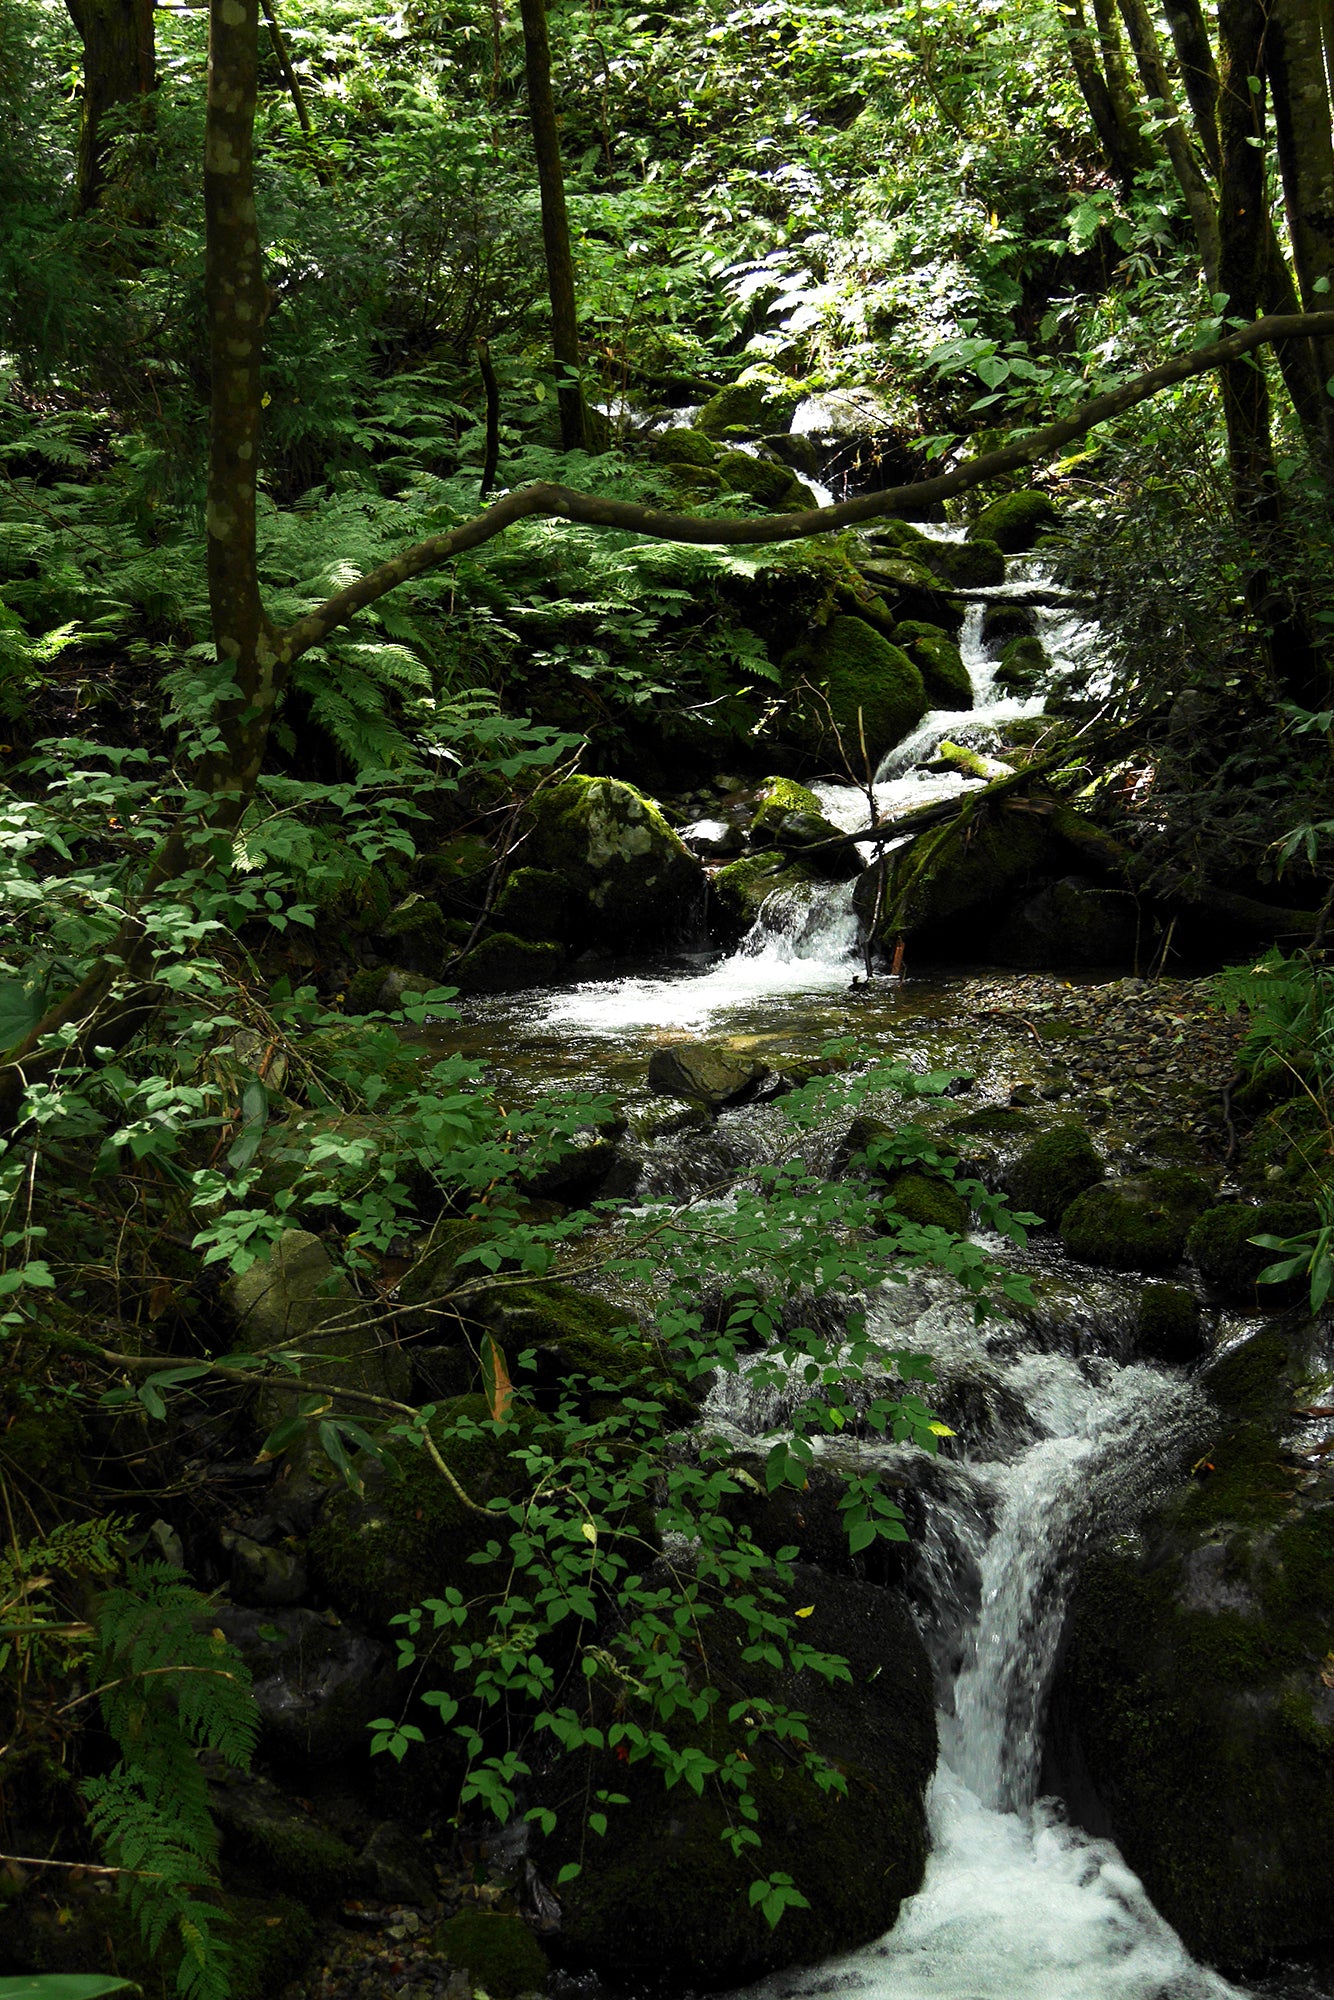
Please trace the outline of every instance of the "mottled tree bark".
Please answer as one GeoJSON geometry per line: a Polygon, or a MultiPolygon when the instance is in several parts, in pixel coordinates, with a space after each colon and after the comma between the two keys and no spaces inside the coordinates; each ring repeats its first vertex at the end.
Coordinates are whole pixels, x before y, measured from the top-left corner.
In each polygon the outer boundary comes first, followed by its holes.
{"type": "Polygon", "coordinates": [[[279,686],[274,634],[259,597],[256,551],[256,494],[261,413],[263,332],[270,301],[264,281],[253,185],[253,130],[257,90],[258,0],[216,0],[211,9],[204,171],[206,252],[205,287],[210,333],[211,396],[206,524],[207,572],[214,637],[219,659],[231,667],[235,691],[218,709],[219,742],[201,775],[201,788],[210,794],[214,818],[234,826],[254,791],[279,686]]]}
{"type": "Polygon", "coordinates": [[[551,63],[545,0],[520,0],[524,37],[529,113],[540,191],[543,235],[552,319],[553,351],[560,379],[558,391],[562,441],[566,449],[582,448],[586,434],[585,410],[580,378],[581,361],[574,270],[557,117],[551,79],[551,63]]]}
{"type": "MultiPolygon", "coordinates": [[[[1296,700],[1317,707],[1328,693],[1328,679],[1305,616],[1283,584],[1285,528],[1281,494],[1272,456],[1268,389],[1263,368],[1255,361],[1236,361],[1220,370],[1234,515],[1253,552],[1245,595],[1276,680],[1296,700]]],[[[1261,76],[1265,20],[1260,0],[1219,0],[1220,280],[1231,317],[1253,320],[1271,275],[1267,192],[1265,182],[1265,98],[1251,83],[1261,76]]]]}
{"type": "Polygon", "coordinates": [[[76,180],[78,213],[85,213],[95,205],[104,186],[110,142],[106,134],[106,115],[121,106],[136,107],[145,131],[152,130],[151,99],[155,86],[155,50],[153,0],[67,0],[68,10],[83,43],[83,91],[76,180]]]}
{"type": "MultiPolygon", "coordinates": [[[[1329,302],[1334,281],[1334,142],[1320,0],[1270,0],[1264,48],[1265,71],[1271,87],[1278,153],[1298,287],[1303,304],[1316,310],[1329,302]]],[[[1325,385],[1334,377],[1334,341],[1315,342],[1314,366],[1318,385],[1327,463],[1334,467],[1334,401],[1325,385]]]]}
{"type": "Polygon", "coordinates": [[[1103,72],[1098,41],[1085,14],[1083,0],[1057,0],[1074,76],[1110,170],[1125,190],[1129,190],[1137,172],[1152,162],[1152,155],[1137,120],[1122,122],[1127,103],[1115,101],[1103,72]]]}
{"type": "Polygon", "coordinates": [[[1219,251],[1219,225],[1214,199],[1202,173],[1180,115],[1158,37],[1145,0],[1120,0],[1121,12],[1144,90],[1150,99],[1159,101],[1163,121],[1162,140],[1190,216],[1198,245],[1206,283],[1211,294],[1218,289],[1219,251]]]}

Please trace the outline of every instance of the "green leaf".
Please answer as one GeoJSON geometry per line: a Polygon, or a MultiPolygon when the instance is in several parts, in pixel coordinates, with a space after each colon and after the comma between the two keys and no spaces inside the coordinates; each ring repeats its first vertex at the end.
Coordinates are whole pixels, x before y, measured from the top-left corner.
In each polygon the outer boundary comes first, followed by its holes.
{"type": "Polygon", "coordinates": [[[143,1990],[131,1981],[95,1974],[64,1974],[57,1973],[0,1978],[0,2000],[101,2000],[101,1996],[122,1993],[139,1993],[143,1990]]]}

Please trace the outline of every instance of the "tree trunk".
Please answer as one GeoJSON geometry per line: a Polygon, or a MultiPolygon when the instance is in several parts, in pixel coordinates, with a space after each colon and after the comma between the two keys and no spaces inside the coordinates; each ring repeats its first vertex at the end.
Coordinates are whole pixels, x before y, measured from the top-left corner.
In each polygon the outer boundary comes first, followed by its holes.
{"type": "MultiPolygon", "coordinates": [[[[1329,301],[1334,283],[1334,135],[1319,0],[1270,0],[1264,50],[1265,71],[1272,91],[1276,136],[1287,215],[1301,300],[1309,308],[1318,309],[1329,301]]],[[[1314,361],[1324,433],[1326,472],[1334,462],[1334,398],[1326,386],[1334,375],[1334,341],[1315,342],[1314,361]]]]}
{"type": "Polygon", "coordinates": [[[1057,0],[1074,75],[1110,171],[1128,193],[1137,172],[1149,162],[1149,152],[1137,123],[1123,124],[1101,66],[1097,44],[1084,11],[1083,0],[1057,0]]]}
{"type": "Polygon", "coordinates": [[[1208,28],[1198,0],[1164,0],[1164,12],[1172,35],[1187,99],[1192,112],[1196,133],[1211,173],[1217,178],[1221,171],[1218,116],[1219,77],[1208,28]]]}
{"type": "Polygon", "coordinates": [[[1132,174],[1153,165],[1156,149],[1144,132],[1140,110],[1136,103],[1125,60],[1125,52],[1115,0],[1093,0],[1094,15],[1097,26],[1097,39],[1107,90],[1126,151],[1132,174]]]}
{"type": "Polygon", "coordinates": [[[1190,140],[1183,126],[1157,34],[1145,0],[1120,0],[1121,12],[1146,96],[1162,105],[1163,142],[1188,211],[1198,243],[1207,288],[1212,295],[1218,288],[1219,254],[1219,225],[1214,199],[1199,168],[1190,140]]]}
{"type": "MultiPolygon", "coordinates": [[[[1328,691],[1328,678],[1319,659],[1308,621],[1283,584],[1286,536],[1281,496],[1271,450],[1269,396],[1264,370],[1258,362],[1231,362],[1220,371],[1234,514],[1251,552],[1245,595],[1276,681],[1298,702],[1318,707],[1328,691]]],[[[1259,0],[1220,0],[1219,130],[1222,173],[1220,187],[1220,289],[1227,294],[1230,317],[1253,320],[1271,274],[1266,172],[1264,93],[1251,87],[1261,72],[1265,20],[1259,0]]]]}
{"type": "Polygon", "coordinates": [[[581,363],[574,273],[557,118],[551,80],[551,64],[545,0],[521,0],[529,112],[540,192],[544,244],[552,318],[553,350],[559,377],[558,391],[562,441],[566,449],[579,449],[585,444],[585,410],[580,378],[581,363]]]}
{"type": "Polygon", "coordinates": [[[104,185],[110,144],[105,131],[106,115],[121,106],[136,107],[144,131],[152,129],[150,99],[155,87],[155,50],[153,0],[68,0],[69,12],[83,43],[83,95],[77,165],[77,212],[83,214],[95,206],[104,185]]]}

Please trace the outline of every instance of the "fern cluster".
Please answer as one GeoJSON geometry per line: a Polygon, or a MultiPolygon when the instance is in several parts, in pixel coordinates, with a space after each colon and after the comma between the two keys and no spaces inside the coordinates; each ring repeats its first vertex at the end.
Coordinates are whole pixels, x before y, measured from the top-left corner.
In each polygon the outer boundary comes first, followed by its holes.
{"type": "Polygon", "coordinates": [[[217,1885],[217,1835],[210,1815],[207,1782],[195,1752],[209,1748],[240,1768],[248,1767],[257,1735],[257,1717],[244,1664],[222,1636],[206,1626],[207,1602],[166,1562],[132,1564],[124,1583],[106,1592],[97,1616],[98,1649],[94,1661],[103,1720],[122,1757],[112,1773],[84,1781],[91,1832],[114,1866],[126,1871],[120,1878],[148,1950],[156,1954],[174,1929],[182,1951],[177,1984],[189,2000],[228,2000],[227,1947],[218,1930],[224,1915],[208,1895],[217,1885]]]}

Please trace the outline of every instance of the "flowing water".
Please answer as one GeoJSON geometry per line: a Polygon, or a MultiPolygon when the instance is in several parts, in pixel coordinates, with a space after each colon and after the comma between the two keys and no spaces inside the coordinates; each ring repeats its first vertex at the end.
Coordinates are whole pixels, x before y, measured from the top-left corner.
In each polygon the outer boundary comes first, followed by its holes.
{"type": "MultiPolygon", "coordinates": [[[[967,1384],[976,1410],[960,1455],[917,1462],[922,1515],[908,1585],[938,1680],[941,1756],[928,1803],[933,1846],[924,1884],[885,1939],[831,1963],[778,1977],[751,1991],[750,2000],[837,1994],[863,2000],[1225,2000],[1244,1991],[1193,1961],[1111,1843],[1067,1825],[1057,1801],[1041,1796],[1043,1710],[1069,1589],[1090,1546],[1132,1524],[1203,1417],[1201,1399],[1180,1372],[1124,1362],[1132,1310],[1120,1280],[1059,1267],[1059,1253],[1044,1253],[1058,1264],[1043,1312],[977,1328],[969,1304],[939,1275],[885,1288],[868,1311],[890,1347],[915,1346],[935,1359],[941,1396],[967,1384]]],[[[850,887],[843,883],[802,898],[771,897],[751,937],[729,958],[474,1005],[475,1027],[494,1049],[523,1045],[530,1077],[624,1086],[662,1041],[725,1031],[733,1044],[799,1046],[857,1026],[926,1061],[968,1060],[950,1023],[950,983],[847,993],[859,961],[850,887]]],[[[982,605],[971,606],[961,639],[977,697],[972,711],[932,714],[877,773],[877,808],[889,817],[976,781],[916,769],[945,735],[984,747],[1001,724],[1039,710],[1042,702],[997,695],[980,636],[982,605]]],[[[644,1191],[688,1199],[726,1153],[737,1169],[776,1143],[777,1113],[755,1107],[721,1114],[709,1159],[691,1161],[692,1139],[645,1148],[644,1191]]],[[[782,1392],[754,1393],[745,1374],[722,1379],[708,1414],[713,1425],[755,1444],[784,1418],[782,1392]]],[[[1097,632],[1058,605],[1036,613],[1057,672],[1087,671],[1097,632]]],[[[866,823],[866,797],[850,787],[820,786],[824,812],[847,831],[866,823]]],[[[1040,563],[1011,564],[1010,596],[1046,582],[1040,563]]],[[[861,1448],[890,1460],[897,1446],[861,1448]]],[[[1266,1992],[1315,1993],[1299,1985],[1266,1992]]]]}

